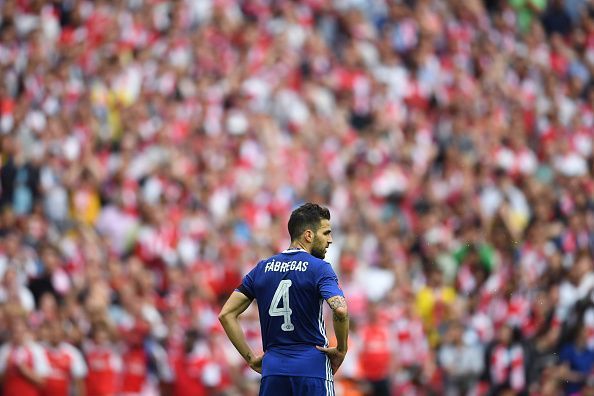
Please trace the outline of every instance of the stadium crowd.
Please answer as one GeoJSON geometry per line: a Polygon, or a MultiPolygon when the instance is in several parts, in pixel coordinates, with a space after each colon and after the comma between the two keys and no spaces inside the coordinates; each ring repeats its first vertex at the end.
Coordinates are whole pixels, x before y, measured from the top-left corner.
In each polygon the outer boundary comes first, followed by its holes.
{"type": "MultiPolygon", "coordinates": [[[[252,373],[226,339],[216,318],[221,304],[253,264],[289,245],[286,222],[292,208],[306,200],[330,206],[335,238],[327,260],[334,264],[348,300],[352,324],[349,354],[337,377],[336,395],[380,395],[388,389],[399,395],[579,395],[594,394],[594,88],[594,2],[547,0],[178,0],[0,0],[0,367],[3,395],[64,395],[85,390],[87,395],[257,395],[259,375],[252,373]]],[[[247,311],[247,332],[253,346],[261,345],[257,309],[247,311]]]]}

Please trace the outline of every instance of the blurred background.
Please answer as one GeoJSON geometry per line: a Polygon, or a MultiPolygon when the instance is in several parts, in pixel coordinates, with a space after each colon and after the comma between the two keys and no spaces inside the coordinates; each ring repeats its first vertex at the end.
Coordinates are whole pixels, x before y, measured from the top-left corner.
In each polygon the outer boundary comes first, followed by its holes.
{"type": "MultiPolygon", "coordinates": [[[[349,354],[337,377],[336,395],[533,395],[594,394],[594,157],[594,2],[587,0],[177,0],[4,0],[0,2],[0,362],[3,395],[94,395],[256,395],[260,381],[229,343],[216,318],[221,305],[254,263],[289,246],[286,224],[292,208],[311,200],[331,208],[334,242],[327,258],[336,270],[348,300],[352,325],[349,354]]],[[[257,310],[252,305],[242,320],[251,345],[261,350],[257,310]]]]}

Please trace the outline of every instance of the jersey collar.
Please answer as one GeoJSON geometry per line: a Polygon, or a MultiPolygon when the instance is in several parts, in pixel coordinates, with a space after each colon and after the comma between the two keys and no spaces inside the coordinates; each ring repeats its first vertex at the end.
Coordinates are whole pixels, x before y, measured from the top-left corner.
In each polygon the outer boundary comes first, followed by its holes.
{"type": "Polygon", "coordinates": [[[301,248],[290,248],[288,249],[287,249],[282,252],[283,254],[287,254],[301,252],[307,252],[307,251],[301,248]]]}

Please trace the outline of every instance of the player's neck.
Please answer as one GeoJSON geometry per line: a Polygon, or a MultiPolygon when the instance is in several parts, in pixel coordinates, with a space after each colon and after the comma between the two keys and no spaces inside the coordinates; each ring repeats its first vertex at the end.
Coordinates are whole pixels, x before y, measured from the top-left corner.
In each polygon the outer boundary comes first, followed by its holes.
{"type": "Polygon", "coordinates": [[[309,250],[301,241],[294,241],[293,243],[292,241],[289,247],[289,250],[295,249],[299,249],[303,250],[307,252],[310,252],[310,248],[309,250]]]}

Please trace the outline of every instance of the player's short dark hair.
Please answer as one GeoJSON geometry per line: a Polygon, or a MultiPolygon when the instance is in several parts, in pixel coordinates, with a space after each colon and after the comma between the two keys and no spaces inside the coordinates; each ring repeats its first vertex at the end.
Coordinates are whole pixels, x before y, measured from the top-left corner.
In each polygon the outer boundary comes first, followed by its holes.
{"type": "Polygon", "coordinates": [[[305,203],[293,211],[288,222],[288,229],[292,242],[298,238],[308,229],[315,231],[320,227],[320,224],[323,219],[330,220],[330,213],[329,209],[313,203],[305,203]]]}

